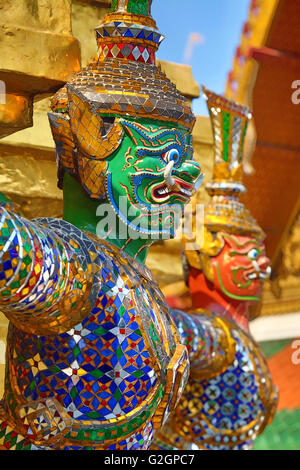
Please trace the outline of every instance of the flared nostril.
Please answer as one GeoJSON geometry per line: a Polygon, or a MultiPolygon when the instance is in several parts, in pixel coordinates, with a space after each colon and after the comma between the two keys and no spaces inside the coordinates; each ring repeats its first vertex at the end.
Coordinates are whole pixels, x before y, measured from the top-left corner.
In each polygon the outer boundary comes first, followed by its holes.
{"type": "Polygon", "coordinates": [[[260,268],[260,269],[267,270],[270,266],[270,262],[269,258],[268,258],[265,256],[261,256],[258,260],[258,264],[260,268]]]}

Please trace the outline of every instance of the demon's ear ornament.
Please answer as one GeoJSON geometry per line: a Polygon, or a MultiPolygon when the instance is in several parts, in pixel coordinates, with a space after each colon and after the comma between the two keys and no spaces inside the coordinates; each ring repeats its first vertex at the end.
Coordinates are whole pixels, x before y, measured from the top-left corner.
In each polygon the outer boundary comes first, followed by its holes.
{"type": "Polygon", "coordinates": [[[182,241],[182,244],[185,260],[188,266],[196,269],[202,271],[206,278],[212,282],[214,277],[212,266],[212,258],[218,255],[224,247],[225,241],[221,232],[213,233],[208,230],[204,225],[203,229],[205,233],[201,234],[195,230],[195,218],[192,223],[194,228],[193,235],[195,237],[193,240],[187,239],[184,234],[182,241]],[[191,249],[194,243],[195,249],[191,249]],[[188,250],[187,247],[191,247],[188,250]]]}
{"type": "Polygon", "coordinates": [[[67,85],[67,92],[69,108],[70,126],[76,145],[78,152],[87,158],[92,158],[98,160],[102,160],[111,155],[114,151],[118,149],[123,137],[123,129],[117,118],[111,123],[105,124],[98,111],[96,105],[91,102],[81,93],[73,88],[71,85],[67,85]]]}
{"type": "Polygon", "coordinates": [[[49,119],[52,131],[53,137],[56,143],[57,158],[59,171],[58,187],[62,188],[63,182],[63,175],[65,171],[76,177],[87,193],[91,198],[99,200],[106,198],[105,185],[105,174],[107,167],[107,163],[105,159],[118,149],[122,141],[124,133],[123,129],[118,119],[102,118],[97,110],[96,105],[89,101],[83,94],[76,90],[71,85],[67,85],[66,89],[68,101],[68,109],[67,113],[49,113],[49,119]]]}
{"type": "Polygon", "coordinates": [[[48,116],[52,133],[56,146],[56,154],[58,169],[58,186],[61,190],[63,186],[63,175],[65,170],[74,176],[76,175],[76,166],[74,160],[74,156],[75,144],[73,135],[71,131],[70,124],[68,116],[62,113],[54,112],[48,114],[48,116]]]}

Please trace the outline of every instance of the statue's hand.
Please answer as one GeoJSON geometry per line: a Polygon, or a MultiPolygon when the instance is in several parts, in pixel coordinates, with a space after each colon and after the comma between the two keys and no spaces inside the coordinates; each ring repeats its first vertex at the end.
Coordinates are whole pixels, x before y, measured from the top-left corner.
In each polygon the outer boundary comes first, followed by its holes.
{"type": "Polygon", "coordinates": [[[236,344],[232,334],[230,321],[225,318],[221,318],[211,312],[207,311],[195,312],[188,313],[175,310],[171,310],[171,315],[177,327],[180,334],[181,340],[187,347],[191,364],[191,375],[200,380],[209,379],[222,372],[233,362],[236,350],[236,344]]]}

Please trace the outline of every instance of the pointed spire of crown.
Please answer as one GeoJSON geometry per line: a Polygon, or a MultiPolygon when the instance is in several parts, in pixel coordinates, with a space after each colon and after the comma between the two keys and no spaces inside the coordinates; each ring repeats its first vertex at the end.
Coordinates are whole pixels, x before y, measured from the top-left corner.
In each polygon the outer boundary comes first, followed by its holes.
{"type": "Polygon", "coordinates": [[[231,233],[243,235],[253,235],[264,239],[264,234],[261,228],[253,218],[243,203],[239,199],[239,195],[247,191],[243,183],[243,167],[242,163],[244,143],[249,120],[252,118],[252,113],[248,108],[213,92],[203,87],[203,93],[207,103],[214,135],[214,165],[212,181],[206,184],[205,188],[211,197],[209,202],[205,207],[205,226],[208,230],[213,232],[224,231],[231,233]]]}
{"type": "Polygon", "coordinates": [[[213,177],[213,181],[207,185],[206,189],[211,195],[216,194],[231,194],[242,193],[246,191],[242,182],[243,176],[242,160],[244,144],[248,123],[252,117],[250,109],[211,91],[203,86],[203,94],[206,99],[214,135],[214,144],[215,156],[213,177]]]}
{"type": "Polygon", "coordinates": [[[100,26],[96,28],[96,34],[98,49],[98,57],[99,61],[109,58],[126,59],[132,61],[153,64],[155,63],[155,53],[164,38],[157,29],[156,24],[151,15],[151,8],[152,0],[112,0],[111,9],[104,19],[100,26]]]}

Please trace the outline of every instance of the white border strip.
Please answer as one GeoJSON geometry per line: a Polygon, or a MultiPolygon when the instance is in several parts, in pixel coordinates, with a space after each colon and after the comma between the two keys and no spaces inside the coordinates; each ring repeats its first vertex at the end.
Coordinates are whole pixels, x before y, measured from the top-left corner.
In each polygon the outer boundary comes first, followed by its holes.
{"type": "Polygon", "coordinates": [[[300,313],[295,313],[291,314],[279,315],[260,317],[250,322],[250,330],[253,336],[256,341],[268,341],[286,339],[292,338],[290,339],[300,338],[300,313]]]}

